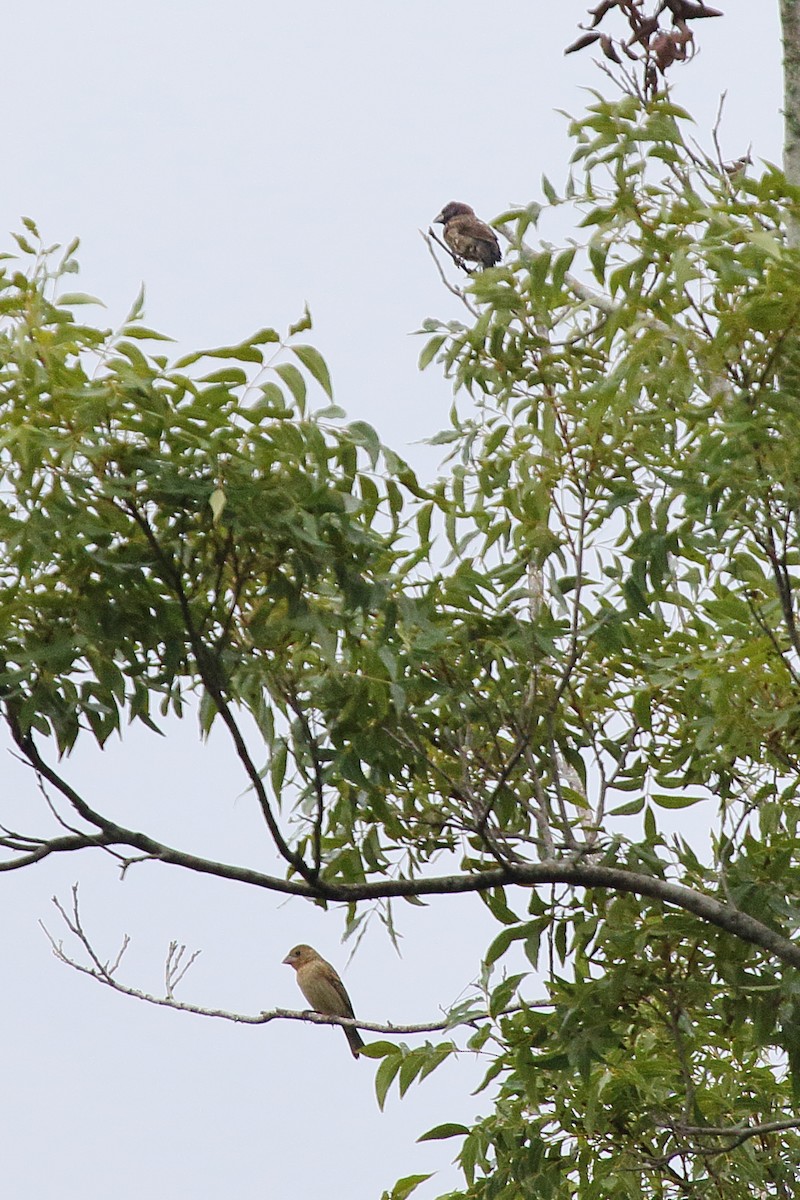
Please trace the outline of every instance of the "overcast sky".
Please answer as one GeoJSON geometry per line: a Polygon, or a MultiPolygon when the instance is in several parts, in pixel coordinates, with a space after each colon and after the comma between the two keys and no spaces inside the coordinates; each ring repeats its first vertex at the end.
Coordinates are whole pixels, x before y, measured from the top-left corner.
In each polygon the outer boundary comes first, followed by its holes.
{"type": "MultiPolygon", "coordinates": [[[[41,2],[5,6],[4,184],[0,196],[0,250],[11,250],[21,215],[34,217],[48,242],[81,237],[82,289],[106,299],[99,323],[118,324],[144,281],[148,322],[177,338],[182,349],[237,340],[264,324],[284,329],[309,303],[316,327],[309,337],[329,360],[337,401],[425,471],[435,469],[436,454],[418,444],[445,424],[452,396],[434,370],[418,375],[419,340],[409,336],[427,316],[457,316],[418,234],[450,199],[467,200],[487,220],[511,205],[540,199],[540,175],[563,181],[570,151],[562,109],[579,113],[590,88],[611,88],[587,53],[562,57],[587,7],[581,0],[426,0],[395,4],[310,0],[301,5],[232,0],[227,5],[144,0],[135,5],[41,2]]],[[[85,856],[0,876],[5,1084],[2,1123],[4,1194],[17,1200],[260,1197],[375,1199],[401,1174],[439,1172],[417,1195],[426,1200],[455,1185],[451,1142],[414,1145],[415,1136],[442,1120],[471,1120],[485,1102],[470,1095],[483,1067],[468,1057],[447,1065],[381,1114],[374,1100],[372,1064],[352,1061],[341,1031],[286,1022],[251,1028],[163,1011],[112,994],[56,962],[36,921],[56,927],[49,900],[80,880],[83,917],[105,955],[113,956],[124,932],[132,936],[126,979],[158,991],[167,944],[175,939],[203,952],[180,993],[184,999],[241,1012],[304,1006],[283,955],[297,941],[310,941],[340,967],[360,1016],[403,1023],[433,1019],[474,980],[493,929],[477,900],[466,898],[398,910],[403,956],[394,953],[377,921],[347,969],[341,915],[146,863],[120,881],[112,863],[85,856]]],[[[80,749],[63,769],[95,805],[170,842],[221,858],[274,866],[261,852],[263,834],[222,735],[201,747],[188,721],[160,740],[139,729],[101,755],[80,749]]],[[[780,161],[781,132],[777,0],[718,0],[726,18],[697,24],[702,53],[674,75],[674,97],[696,115],[698,140],[706,145],[722,91],[728,91],[721,137],[724,155],[780,161]]],[[[39,800],[29,775],[8,753],[3,760],[0,822],[31,831],[39,800]]]]}

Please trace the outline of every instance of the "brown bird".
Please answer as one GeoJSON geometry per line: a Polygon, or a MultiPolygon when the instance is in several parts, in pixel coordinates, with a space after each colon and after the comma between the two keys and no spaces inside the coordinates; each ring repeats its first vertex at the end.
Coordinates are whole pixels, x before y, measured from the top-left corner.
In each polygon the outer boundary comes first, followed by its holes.
{"type": "MultiPolygon", "coordinates": [[[[283,961],[295,969],[298,984],[305,998],[315,1011],[332,1016],[354,1017],[352,1005],[346,990],[336,970],[311,947],[306,944],[299,944],[292,949],[283,961]]],[[[344,1031],[354,1057],[356,1057],[364,1043],[356,1027],[344,1027],[344,1031]]]]}
{"type": "Polygon", "coordinates": [[[498,240],[491,227],[477,218],[472,207],[463,203],[454,201],[447,204],[433,221],[444,225],[443,234],[444,240],[459,260],[477,262],[485,268],[493,266],[500,261],[501,252],[498,240]]]}

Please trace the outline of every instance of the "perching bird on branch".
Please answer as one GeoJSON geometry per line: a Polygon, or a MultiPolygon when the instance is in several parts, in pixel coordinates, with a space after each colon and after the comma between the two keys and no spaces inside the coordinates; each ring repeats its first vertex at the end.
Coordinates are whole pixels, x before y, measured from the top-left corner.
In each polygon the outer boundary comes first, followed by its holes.
{"type": "Polygon", "coordinates": [[[443,239],[458,260],[478,263],[485,268],[493,266],[500,261],[501,251],[497,237],[491,227],[477,218],[472,208],[466,204],[454,201],[447,204],[433,221],[443,225],[443,239]]]}
{"type": "MultiPolygon", "coordinates": [[[[298,984],[305,998],[315,1011],[331,1016],[354,1017],[353,1008],[346,990],[336,970],[311,947],[305,943],[294,947],[283,961],[295,969],[298,984]]],[[[355,1058],[364,1043],[357,1029],[353,1027],[344,1027],[344,1032],[355,1058]]]]}

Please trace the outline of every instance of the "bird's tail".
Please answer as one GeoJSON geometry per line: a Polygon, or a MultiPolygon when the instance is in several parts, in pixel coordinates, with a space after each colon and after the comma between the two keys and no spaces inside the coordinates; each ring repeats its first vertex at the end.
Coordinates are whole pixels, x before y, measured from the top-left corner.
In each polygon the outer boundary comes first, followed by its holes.
{"type": "Polygon", "coordinates": [[[351,1050],[354,1057],[358,1057],[359,1052],[365,1043],[357,1029],[353,1027],[345,1027],[344,1030],[346,1036],[351,1050]]]}

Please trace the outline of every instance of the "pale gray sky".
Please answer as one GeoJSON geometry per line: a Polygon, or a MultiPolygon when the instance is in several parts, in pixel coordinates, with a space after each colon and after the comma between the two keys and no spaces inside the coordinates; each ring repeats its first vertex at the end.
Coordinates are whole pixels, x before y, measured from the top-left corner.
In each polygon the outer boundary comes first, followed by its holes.
{"type": "MultiPolygon", "coordinates": [[[[233,0],[226,5],[142,0],[135,6],[45,1],[7,6],[4,16],[6,109],[0,230],[17,230],[22,213],[36,218],[47,241],[81,236],[82,288],[107,300],[107,323],[118,323],[144,280],[148,321],[191,347],[237,340],[266,323],[283,329],[309,303],[316,323],[312,340],[330,361],[338,403],[427,470],[437,457],[415,444],[446,423],[451,393],[434,370],[417,374],[418,341],[408,335],[429,315],[456,316],[418,234],[448,199],[466,199],[486,220],[513,204],[539,198],[541,172],[563,181],[570,150],[560,109],[579,112],[590,88],[610,88],[587,53],[562,57],[587,9],[582,0],[414,1],[400,5],[311,1],[299,5],[233,0]]],[[[174,938],[204,951],[183,989],[184,999],[246,1012],[304,1005],[283,956],[296,941],[309,940],[342,969],[357,1010],[366,1019],[408,1022],[435,1018],[475,976],[493,928],[476,899],[397,909],[404,955],[398,958],[376,924],[347,970],[340,915],[147,864],[119,882],[113,864],[86,856],[0,876],[5,1088],[1,1115],[4,1192],[17,1200],[131,1200],[146,1195],[202,1200],[283,1196],[374,1200],[402,1174],[439,1171],[416,1195],[425,1200],[455,1185],[451,1142],[414,1146],[415,1137],[436,1122],[472,1118],[483,1102],[469,1095],[482,1071],[469,1057],[447,1065],[381,1115],[374,1101],[372,1065],[351,1060],[341,1032],[290,1023],[252,1029],[178,1015],[114,996],[55,962],[36,921],[52,922],[50,900],[80,878],[84,918],[108,955],[131,933],[127,978],[157,991],[167,944],[174,938]]],[[[93,801],[166,839],[221,857],[274,865],[260,856],[263,835],[221,734],[201,749],[189,721],[160,741],[140,729],[102,755],[79,751],[63,770],[93,801]]],[[[722,90],[728,92],[722,139],[724,153],[779,160],[781,134],[777,0],[720,0],[726,18],[697,24],[702,54],[674,75],[675,99],[695,112],[698,138],[706,144],[722,90]]],[[[4,756],[0,821],[26,829],[39,802],[27,772],[4,756]]]]}

